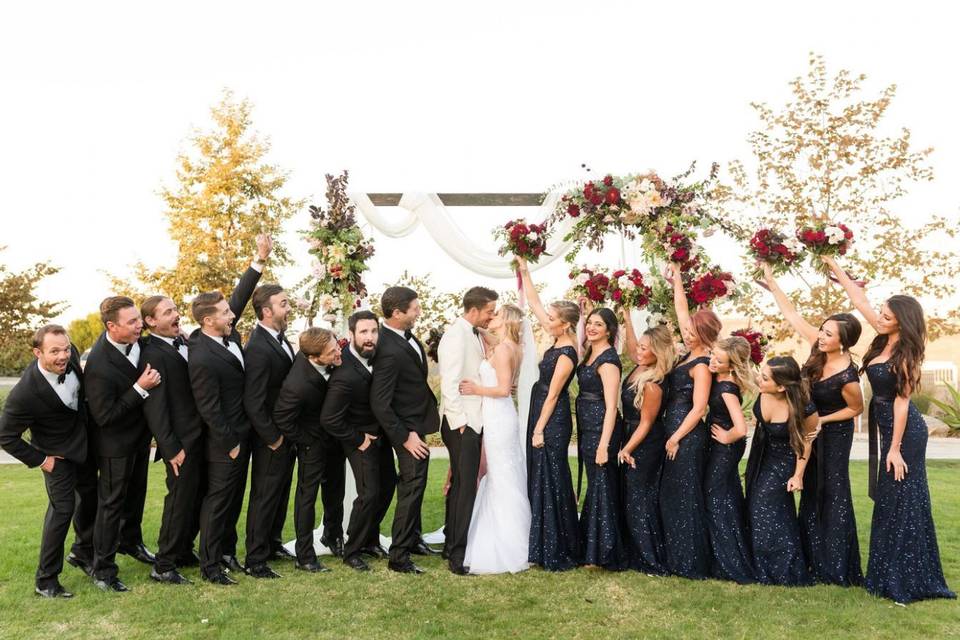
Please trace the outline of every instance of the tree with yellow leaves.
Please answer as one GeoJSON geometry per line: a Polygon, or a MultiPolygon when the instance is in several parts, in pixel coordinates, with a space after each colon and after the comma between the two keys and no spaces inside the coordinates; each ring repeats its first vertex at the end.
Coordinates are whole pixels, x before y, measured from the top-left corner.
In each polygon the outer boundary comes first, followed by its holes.
{"type": "MultiPolygon", "coordinates": [[[[822,56],[811,54],[808,72],[791,83],[792,98],[779,110],[762,103],[752,103],[762,126],[748,136],[753,158],[751,163],[736,161],[729,165],[730,182],[714,192],[715,202],[738,220],[742,229],[770,228],[791,234],[802,224],[821,221],[848,224],[857,234],[851,251],[839,261],[851,273],[869,282],[881,282],[898,292],[930,300],[946,301],[957,292],[955,283],[960,272],[960,255],[950,247],[957,230],[942,215],[919,216],[889,209],[913,184],[934,180],[929,160],[931,148],[915,149],[907,128],[890,129],[883,120],[895,95],[896,85],[887,86],[877,97],[864,97],[864,76],[843,69],[831,77],[822,56]]],[[[796,308],[813,323],[850,305],[841,289],[815,268],[801,267],[793,270],[805,286],[789,294],[796,308]]],[[[790,333],[779,315],[766,313],[765,296],[746,296],[737,305],[739,312],[779,328],[774,337],[782,338],[790,333]]],[[[955,308],[928,308],[931,337],[960,332],[960,311],[955,308]]]]}
{"type": "MultiPolygon", "coordinates": [[[[263,159],[269,151],[269,143],[260,139],[251,128],[251,104],[246,100],[235,101],[231,92],[225,91],[220,103],[211,109],[213,129],[192,135],[190,152],[181,153],[177,160],[177,185],[172,188],[165,187],[159,192],[165,203],[169,235],[177,246],[177,259],[174,267],[152,269],[140,262],[134,266],[138,285],[114,278],[115,288],[136,298],[157,293],[171,297],[183,312],[187,309],[185,303],[202,291],[219,290],[228,295],[255,252],[257,236],[262,233],[275,238],[280,238],[282,224],[304,205],[304,201],[280,195],[288,175],[263,159]]],[[[272,252],[272,266],[288,264],[289,258],[285,248],[277,241],[272,252]]],[[[264,281],[272,280],[269,265],[264,274],[264,281]]]]}

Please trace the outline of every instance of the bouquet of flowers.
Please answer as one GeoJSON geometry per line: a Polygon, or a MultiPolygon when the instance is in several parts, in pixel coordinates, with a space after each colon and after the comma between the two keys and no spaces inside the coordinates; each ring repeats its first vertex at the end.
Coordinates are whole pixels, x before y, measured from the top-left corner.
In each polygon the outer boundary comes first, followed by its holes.
{"type": "Polygon", "coordinates": [[[751,353],[750,357],[753,363],[759,366],[763,361],[770,343],[770,338],[759,332],[748,328],[732,331],[730,336],[736,336],[743,337],[750,345],[751,353]]]}
{"type": "MultiPolygon", "coordinates": [[[[800,258],[804,250],[804,245],[799,239],[788,237],[777,231],[763,228],[755,232],[749,243],[749,254],[758,262],[764,262],[771,265],[775,274],[781,274],[789,270],[800,258]]],[[[759,272],[754,275],[759,277],[759,272]]]]}
{"type": "Polygon", "coordinates": [[[569,278],[574,281],[573,291],[575,296],[580,297],[585,297],[597,304],[601,304],[606,300],[606,296],[610,281],[609,277],[604,274],[592,269],[584,268],[575,268],[569,273],[569,278]]]}
{"type": "Polygon", "coordinates": [[[311,264],[311,274],[297,288],[303,287],[305,293],[294,301],[296,306],[312,320],[315,316],[339,311],[345,317],[360,304],[367,292],[361,274],[368,269],[367,261],[375,254],[372,242],[364,236],[356,222],[354,205],[350,203],[347,193],[348,172],[344,171],[340,177],[326,175],[328,205],[326,209],[310,205],[311,222],[309,230],[302,232],[309,245],[309,252],[313,257],[311,264]]]}
{"type": "MultiPolygon", "coordinates": [[[[546,223],[538,224],[527,223],[523,218],[507,222],[504,226],[494,230],[495,237],[504,243],[498,251],[499,256],[511,255],[525,259],[531,263],[536,263],[542,255],[546,255],[546,243],[550,233],[546,223]]],[[[512,264],[514,268],[518,267],[515,259],[512,264]]]]}
{"type": "Polygon", "coordinates": [[[624,307],[640,309],[644,309],[650,300],[651,288],[645,284],[641,272],[636,268],[629,270],[618,270],[613,273],[609,281],[607,292],[609,299],[616,304],[624,307]]]}
{"type": "MultiPolygon", "coordinates": [[[[845,225],[841,223],[836,224],[826,221],[820,220],[798,228],[796,235],[797,239],[815,256],[828,256],[845,255],[852,245],[853,241],[853,232],[845,225]]],[[[818,260],[813,260],[813,266],[823,272],[827,268],[818,260]]]]}
{"type": "Polygon", "coordinates": [[[667,261],[679,264],[681,272],[686,272],[694,270],[701,264],[701,251],[699,247],[694,244],[691,233],[678,231],[672,224],[667,224],[658,234],[667,255],[667,261]]]}
{"type": "Polygon", "coordinates": [[[733,276],[728,272],[724,272],[717,266],[712,266],[702,274],[692,280],[686,287],[688,299],[692,307],[706,307],[734,292],[733,276]]]}

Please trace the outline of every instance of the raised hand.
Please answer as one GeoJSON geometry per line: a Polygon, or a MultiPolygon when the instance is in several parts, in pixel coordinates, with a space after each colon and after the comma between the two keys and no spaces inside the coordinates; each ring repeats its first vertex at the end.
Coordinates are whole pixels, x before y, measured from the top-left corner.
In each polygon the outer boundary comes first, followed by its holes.
{"type": "Polygon", "coordinates": [[[265,261],[269,256],[272,251],[273,245],[273,240],[268,234],[262,233],[256,236],[257,254],[258,260],[265,261]]]}

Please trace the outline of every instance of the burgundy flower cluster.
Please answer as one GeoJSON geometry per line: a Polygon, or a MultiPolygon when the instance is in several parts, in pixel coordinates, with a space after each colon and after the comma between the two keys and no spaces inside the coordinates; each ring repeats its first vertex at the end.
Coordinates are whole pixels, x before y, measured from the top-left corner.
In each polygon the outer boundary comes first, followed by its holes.
{"type": "Polygon", "coordinates": [[[743,337],[750,345],[751,353],[750,357],[754,364],[759,365],[762,363],[770,343],[770,338],[766,335],[751,329],[741,329],[731,332],[731,336],[736,336],[743,337]]]}
{"type": "Polygon", "coordinates": [[[608,276],[602,273],[585,268],[576,268],[569,273],[570,280],[574,280],[574,289],[575,293],[578,297],[583,296],[598,304],[603,303],[606,299],[607,291],[610,284],[610,280],[608,276]]]}
{"type": "Polygon", "coordinates": [[[538,224],[528,223],[523,219],[509,221],[502,227],[494,231],[495,236],[505,243],[499,248],[499,255],[504,256],[509,254],[526,260],[531,263],[536,263],[542,255],[549,255],[546,251],[546,243],[550,233],[546,223],[538,224]]]}
{"type": "Polygon", "coordinates": [[[715,300],[719,300],[731,293],[733,289],[733,276],[728,272],[721,271],[718,267],[714,266],[698,277],[690,282],[688,289],[688,296],[694,305],[703,307],[711,305],[715,300]]]}
{"type": "Polygon", "coordinates": [[[623,269],[615,271],[609,281],[608,292],[609,299],[616,304],[632,308],[642,309],[650,302],[651,288],[645,284],[642,274],[637,268],[628,270],[623,269]]]}

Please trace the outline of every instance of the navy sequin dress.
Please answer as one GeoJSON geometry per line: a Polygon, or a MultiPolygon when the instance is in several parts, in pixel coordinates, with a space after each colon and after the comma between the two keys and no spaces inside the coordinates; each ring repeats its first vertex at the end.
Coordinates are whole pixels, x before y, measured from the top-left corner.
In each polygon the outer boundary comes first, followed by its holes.
{"type": "MultiPolygon", "coordinates": [[[[715,578],[735,581],[744,585],[754,581],[745,515],[745,502],[739,474],[739,464],[745,450],[746,437],[731,444],[723,444],[711,438],[704,480],[704,495],[708,528],[712,552],[711,575],[715,578]]],[[[742,400],[739,387],[732,381],[714,381],[711,387],[707,424],[708,428],[715,425],[729,431],[734,425],[724,399],[725,394],[733,395],[739,404],[742,400]]]]}
{"type": "Polygon", "coordinates": [[[598,370],[603,364],[611,364],[617,367],[617,378],[619,382],[622,364],[614,348],[608,348],[595,358],[591,364],[583,363],[577,367],[579,394],[576,402],[577,416],[578,443],[588,482],[580,519],[581,563],[587,565],[599,566],[611,570],[623,570],[627,564],[620,531],[620,500],[617,458],[622,439],[622,428],[618,414],[615,419],[614,431],[607,449],[608,461],[603,467],[595,464],[596,454],[601,438],[606,410],[602,380],[598,370]]]}
{"type": "Polygon", "coordinates": [[[881,445],[879,471],[874,498],[869,560],[865,584],[869,592],[904,604],[924,599],[957,597],[947,587],[942,571],[925,469],[925,453],[928,436],[927,427],[915,405],[911,402],[901,445],[901,454],[909,470],[903,481],[896,481],[892,472],[886,472],[886,459],[893,433],[893,406],[895,397],[896,379],[887,362],[870,364],[866,370],[873,392],[869,414],[871,429],[878,428],[881,445]]]}
{"type": "MultiPolygon", "coordinates": [[[[664,459],[660,485],[659,504],[664,535],[665,562],[670,573],[689,578],[705,578],[710,577],[711,553],[707,528],[702,484],[709,436],[702,420],[680,441],[678,452],[674,460],[664,459]]],[[[693,393],[694,383],[690,373],[696,365],[708,366],[709,358],[703,356],[675,366],[668,376],[670,389],[666,404],[664,419],[665,434],[668,439],[675,433],[693,407],[693,393]]]]}
{"type": "Polygon", "coordinates": [[[573,377],[573,370],[564,384],[555,408],[546,425],[544,432],[544,448],[533,448],[531,443],[534,429],[539,418],[559,358],[567,357],[575,367],[579,356],[573,346],[552,347],[546,351],[539,365],[540,376],[531,393],[527,435],[527,465],[528,493],[532,516],[529,543],[529,561],[546,569],[555,571],[571,569],[579,565],[579,540],[577,507],[568,460],[568,448],[572,433],[572,417],[567,387],[573,377]]]}
{"type": "MultiPolygon", "coordinates": [[[[623,539],[631,568],[650,574],[667,574],[658,498],[660,477],[665,454],[665,438],[662,416],[662,408],[667,395],[667,382],[665,378],[659,384],[663,393],[657,417],[646,436],[632,453],[636,466],[622,465],[623,525],[623,539]]],[[[626,441],[632,436],[640,421],[639,411],[635,406],[636,392],[632,387],[633,372],[623,382],[621,396],[626,441]]]]}
{"type": "MultiPolygon", "coordinates": [[[[822,428],[814,444],[812,456],[805,470],[803,490],[800,505],[801,537],[813,577],[817,582],[847,586],[863,585],[860,554],[849,476],[849,463],[854,431],[853,418],[839,422],[822,423],[822,428]]],[[[860,381],[856,367],[851,363],[845,370],[811,384],[811,397],[821,417],[843,410],[847,405],[842,394],[843,386],[860,381]]]]}
{"type": "MultiPolygon", "coordinates": [[[[800,536],[800,527],[793,493],[787,491],[787,482],[794,474],[797,457],[790,444],[788,423],[784,422],[764,422],[761,410],[762,394],[754,404],[756,427],[746,473],[746,501],[755,576],[759,583],[792,586],[806,586],[812,583],[800,536]]],[[[810,402],[805,411],[806,417],[816,412],[816,407],[810,402]]]]}

